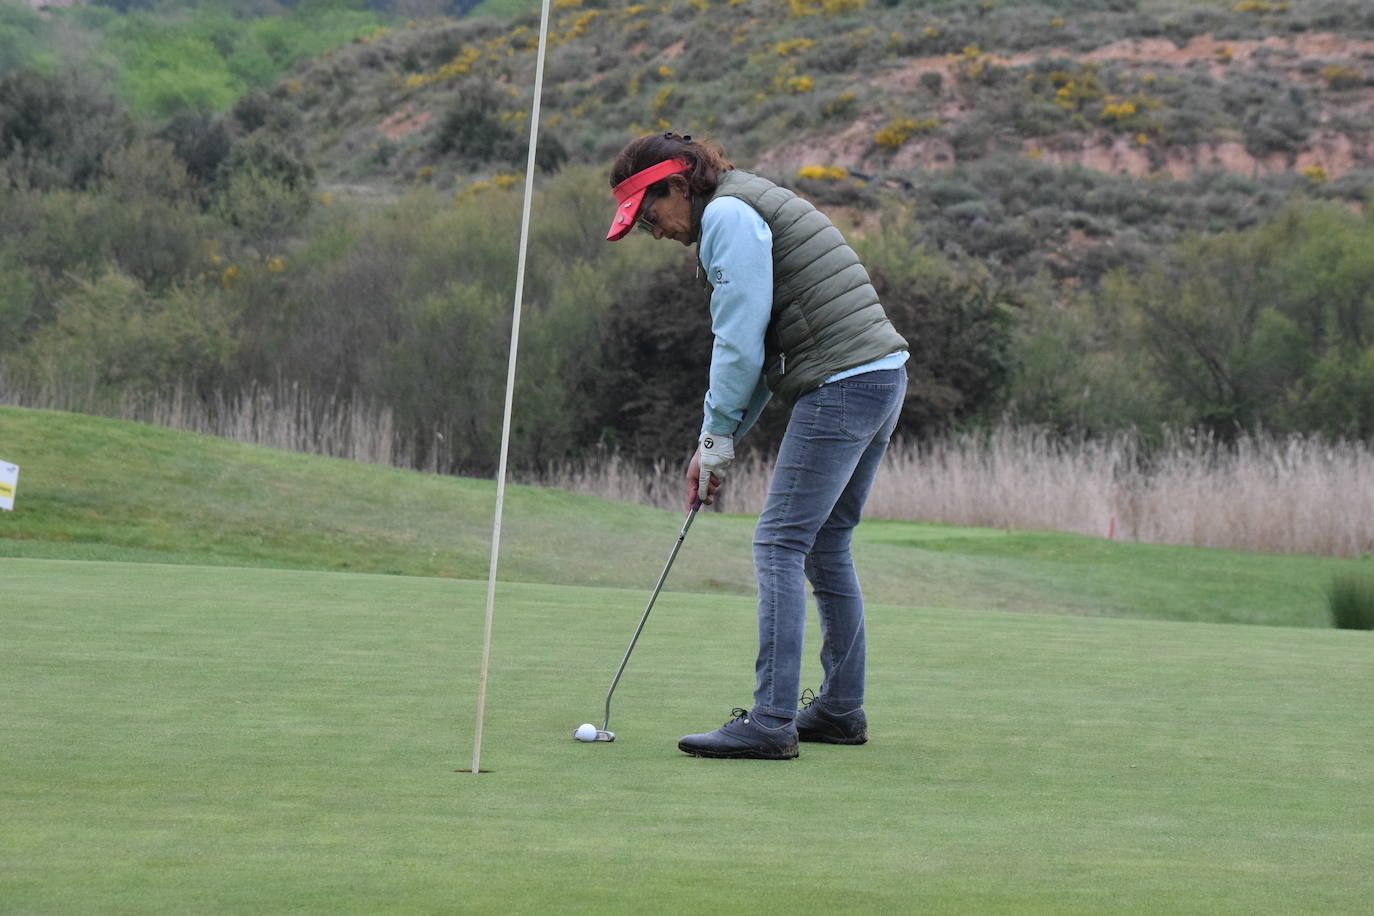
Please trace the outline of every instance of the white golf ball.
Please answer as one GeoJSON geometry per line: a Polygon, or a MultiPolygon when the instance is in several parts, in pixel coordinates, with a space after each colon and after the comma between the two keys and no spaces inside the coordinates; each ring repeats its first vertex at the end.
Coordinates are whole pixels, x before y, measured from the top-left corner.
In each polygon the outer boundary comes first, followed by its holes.
{"type": "Polygon", "coordinates": [[[589,723],[584,723],[577,728],[575,732],[575,737],[579,740],[585,742],[591,742],[596,740],[597,730],[593,724],[589,723]]]}

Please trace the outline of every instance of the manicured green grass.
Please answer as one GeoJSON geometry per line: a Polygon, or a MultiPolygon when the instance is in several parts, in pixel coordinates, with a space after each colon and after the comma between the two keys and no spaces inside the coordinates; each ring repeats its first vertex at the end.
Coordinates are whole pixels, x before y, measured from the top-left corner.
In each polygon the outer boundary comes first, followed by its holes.
{"type": "MultiPolygon", "coordinates": [[[[0,458],[22,465],[17,510],[0,514],[0,556],[341,570],[485,579],[496,488],[491,481],[449,478],[290,453],[143,425],[55,412],[0,408],[0,458]]],[[[869,520],[858,529],[856,555],[867,593],[873,601],[932,607],[1328,627],[1326,587],[1338,575],[1373,569],[1370,560],[1264,555],[1113,542],[1074,535],[997,531],[869,520]]],[[[500,567],[502,580],[650,589],[681,521],[677,514],[547,489],[515,486],[508,489],[500,567]]],[[[671,589],[719,594],[752,595],[751,517],[708,514],[699,520],[673,572],[671,589]]]]}
{"type": "Polygon", "coordinates": [[[1370,634],[1350,631],[1213,625],[877,606],[870,609],[872,742],[862,747],[804,746],[800,760],[774,763],[694,760],[675,751],[677,736],[718,725],[751,690],[754,622],[749,598],[664,593],[615,698],[613,744],[582,745],[569,737],[578,722],[597,719],[606,687],[642,608],[644,591],[505,583],[499,593],[482,776],[453,772],[469,764],[484,584],[438,578],[0,558],[0,735],[0,910],[25,913],[220,912],[1183,912],[1365,912],[1374,892],[1367,851],[1374,847],[1374,746],[1367,723],[1374,678],[1370,634]]]}

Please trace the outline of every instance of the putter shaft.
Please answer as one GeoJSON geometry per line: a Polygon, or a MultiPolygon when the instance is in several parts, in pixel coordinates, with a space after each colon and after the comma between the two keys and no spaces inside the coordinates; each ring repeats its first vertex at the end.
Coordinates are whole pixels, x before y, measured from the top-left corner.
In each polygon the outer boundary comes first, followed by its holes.
{"type": "Polygon", "coordinates": [[[701,503],[699,499],[694,502],[689,510],[680,532],[670,552],[666,563],[654,587],[640,620],[608,691],[606,698],[604,719],[601,728],[603,732],[608,729],[612,696],[624,671],[629,658],[644,627],[651,610],[690,528],[701,503]]]}

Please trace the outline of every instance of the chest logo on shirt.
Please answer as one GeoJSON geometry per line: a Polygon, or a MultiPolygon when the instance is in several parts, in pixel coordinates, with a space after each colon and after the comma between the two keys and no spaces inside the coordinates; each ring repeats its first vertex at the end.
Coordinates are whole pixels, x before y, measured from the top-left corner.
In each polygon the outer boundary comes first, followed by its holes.
{"type": "Polygon", "coordinates": [[[717,268],[714,275],[714,284],[717,285],[727,282],[724,277],[723,269],[717,268]]]}

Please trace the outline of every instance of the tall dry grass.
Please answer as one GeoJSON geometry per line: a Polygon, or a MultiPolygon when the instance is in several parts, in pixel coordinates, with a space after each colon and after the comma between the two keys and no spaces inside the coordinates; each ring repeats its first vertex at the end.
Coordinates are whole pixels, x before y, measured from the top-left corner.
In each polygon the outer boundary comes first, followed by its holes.
{"type": "MultiPolygon", "coordinates": [[[[1013,529],[1054,530],[1138,541],[1270,552],[1357,556],[1374,553],[1374,451],[1365,443],[1332,442],[1316,437],[1272,438],[1256,434],[1227,446],[1204,436],[1170,435],[1163,445],[1146,451],[1137,436],[1125,434],[1106,440],[1061,440],[1041,430],[1004,425],[988,433],[952,435],[925,442],[897,442],[891,447],[874,485],[865,513],[870,517],[1013,529]]],[[[640,472],[613,457],[604,461],[552,469],[541,481],[550,485],[666,507],[679,507],[683,499],[680,467],[640,472]]],[[[771,463],[756,457],[732,467],[721,505],[726,511],[755,513],[763,506],[771,463]]]]}
{"type": "Polygon", "coordinates": [[[200,397],[179,386],[168,391],[154,393],[108,392],[91,385],[65,383],[32,387],[0,386],[0,404],[92,414],[210,435],[299,452],[434,472],[447,457],[442,436],[437,436],[424,462],[419,462],[397,431],[391,408],[363,400],[314,395],[297,385],[252,386],[241,392],[200,397]]]}
{"type": "MultiPolygon", "coordinates": [[[[1228,446],[1203,436],[1170,435],[1161,446],[1145,449],[1137,435],[1123,434],[1107,440],[1063,440],[1038,429],[1003,425],[989,432],[893,443],[876,480],[866,511],[870,517],[1013,529],[1055,530],[1136,541],[1272,552],[1354,556],[1374,554],[1374,449],[1368,443],[1328,441],[1318,437],[1244,436],[1228,446]]],[[[94,413],[310,453],[433,472],[447,454],[437,433],[421,467],[397,432],[391,411],[383,405],[313,395],[295,386],[255,387],[238,394],[201,399],[179,389],[155,396],[107,395],[75,386],[20,391],[0,385],[0,404],[94,413]]],[[[648,469],[607,452],[589,460],[520,475],[527,482],[666,508],[682,507],[684,462],[661,461],[648,469]]],[[[772,461],[754,456],[733,467],[717,507],[730,512],[758,513],[766,494],[772,461]]]]}

